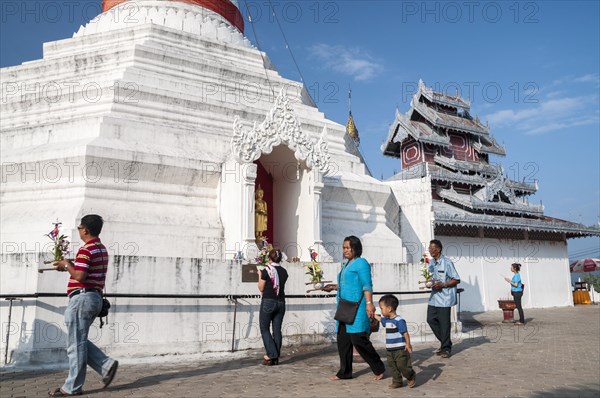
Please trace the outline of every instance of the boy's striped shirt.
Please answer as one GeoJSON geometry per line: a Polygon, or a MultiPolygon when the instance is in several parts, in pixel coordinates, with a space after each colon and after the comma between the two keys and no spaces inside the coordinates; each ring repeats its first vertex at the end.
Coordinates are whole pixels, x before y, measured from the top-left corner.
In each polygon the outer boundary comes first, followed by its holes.
{"type": "Polygon", "coordinates": [[[391,319],[382,316],[381,321],[382,326],[385,328],[386,334],[386,348],[388,351],[399,350],[405,350],[406,344],[403,334],[408,332],[407,328],[406,321],[398,315],[391,319]]]}

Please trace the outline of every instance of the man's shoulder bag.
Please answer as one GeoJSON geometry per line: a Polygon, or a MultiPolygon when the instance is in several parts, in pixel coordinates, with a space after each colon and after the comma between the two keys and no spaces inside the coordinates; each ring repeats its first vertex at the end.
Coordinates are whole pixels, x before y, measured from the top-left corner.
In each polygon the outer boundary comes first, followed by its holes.
{"type": "Polygon", "coordinates": [[[103,296],[102,303],[102,307],[97,317],[100,318],[100,327],[101,329],[104,323],[102,319],[102,318],[107,317],[108,313],[111,306],[110,302],[105,298],[103,296]]]}

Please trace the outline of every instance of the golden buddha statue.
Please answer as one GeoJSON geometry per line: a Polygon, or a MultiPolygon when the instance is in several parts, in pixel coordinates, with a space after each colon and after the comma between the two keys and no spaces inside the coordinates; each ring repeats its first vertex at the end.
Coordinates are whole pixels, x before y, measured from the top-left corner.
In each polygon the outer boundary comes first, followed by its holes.
{"type": "Polygon", "coordinates": [[[259,186],[255,193],[255,234],[256,242],[259,243],[265,239],[264,232],[267,231],[268,211],[267,204],[265,200],[263,200],[264,192],[260,185],[259,186]]]}

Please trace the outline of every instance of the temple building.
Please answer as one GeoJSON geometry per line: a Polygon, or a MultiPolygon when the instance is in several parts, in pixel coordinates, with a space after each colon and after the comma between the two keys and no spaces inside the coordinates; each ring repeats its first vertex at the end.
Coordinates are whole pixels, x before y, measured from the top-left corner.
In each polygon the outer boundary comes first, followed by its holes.
{"type": "Polygon", "coordinates": [[[544,215],[543,205],[528,202],[528,197],[538,190],[538,180],[516,181],[506,177],[501,166],[490,161],[490,155],[505,156],[507,151],[490,133],[490,128],[471,114],[470,103],[463,98],[434,91],[419,80],[418,89],[412,98],[410,108],[406,114],[397,113],[382,148],[384,155],[401,159],[402,171],[386,181],[393,189],[401,211],[400,229],[403,242],[408,249],[408,262],[416,262],[429,241],[434,238],[443,241],[445,254],[453,258],[461,278],[460,287],[465,289],[461,299],[461,311],[483,311],[497,308],[497,299],[509,296],[509,287],[502,276],[510,276],[510,266],[514,261],[522,264],[521,274],[525,285],[524,307],[546,307],[572,305],[567,249],[567,239],[600,234],[599,227],[590,227],[544,215]]]}

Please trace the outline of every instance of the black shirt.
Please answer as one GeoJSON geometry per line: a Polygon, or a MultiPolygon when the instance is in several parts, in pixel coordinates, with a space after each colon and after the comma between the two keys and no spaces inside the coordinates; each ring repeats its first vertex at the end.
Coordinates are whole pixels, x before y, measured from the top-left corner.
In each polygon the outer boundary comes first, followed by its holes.
{"type": "Polygon", "coordinates": [[[279,266],[275,266],[276,271],[278,272],[279,280],[279,293],[276,297],[273,287],[273,284],[266,269],[261,270],[261,279],[266,281],[264,290],[262,294],[262,299],[272,299],[285,300],[285,289],[284,291],[285,284],[288,278],[288,273],[283,267],[279,266]]]}

